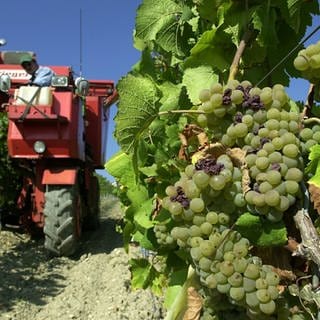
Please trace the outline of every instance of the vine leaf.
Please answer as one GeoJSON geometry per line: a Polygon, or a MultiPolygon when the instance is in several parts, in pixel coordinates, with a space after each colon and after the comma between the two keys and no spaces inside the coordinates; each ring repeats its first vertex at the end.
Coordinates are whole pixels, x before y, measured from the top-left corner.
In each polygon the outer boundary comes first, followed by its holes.
{"type": "Polygon", "coordinates": [[[285,224],[281,221],[276,223],[272,223],[267,221],[262,220],[262,218],[258,216],[255,216],[249,213],[244,213],[246,214],[241,215],[236,222],[236,229],[254,245],[263,247],[278,246],[284,245],[287,241],[287,234],[285,224]],[[253,232],[251,231],[256,230],[253,232]]]}
{"type": "Polygon", "coordinates": [[[216,75],[210,66],[201,66],[199,67],[186,69],[184,73],[182,83],[186,86],[188,95],[190,100],[193,104],[200,104],[199,95],[200,91],[204,88],[208,88],[214,83],[218,82],[218,75],[216,75]]]}
{"type": "Polygon", "coordinates": [[[310,161],[307,166],[306,171],[308,174],[312,175],[312,178],[308,180],[309,190],[311,200],[313,203],[314,207],[320,215],[320,160],[320,145],[313,145],[315,146],[311,147],[309,157],[308,157],[310,161]]]}
{"type": "Polygon", "coordinates": [[[117,87],[120,97],[117,114],[115,118],[115,136],[121,148],[127,153],[133,150],[140,138],[153,120],[157,117],[159,109],[159,104],[157,103],[160,98],[160,92],[152,80],[146,77],[134,76],[130,74],[120,80],[117,87]]]}
{"type": "Polygon", "coordinates": [[[161,47],[168,52],[173,52],[181,54],[178,41],[178,36],[181,35],[183,23],[182,19],[183,7],[172,0],[145,0],[141,6],[137,9],[136,24],[136,37],[147,42],[156,40],[161,47]]]}

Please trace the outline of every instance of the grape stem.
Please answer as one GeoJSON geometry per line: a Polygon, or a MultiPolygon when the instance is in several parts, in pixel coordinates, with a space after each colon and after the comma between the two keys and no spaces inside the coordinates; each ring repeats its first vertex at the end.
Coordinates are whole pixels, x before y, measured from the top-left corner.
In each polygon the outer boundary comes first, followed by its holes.
{"type": "Polygon", "coordinates": [[[184,113],[189,114],[187,113],[192,114],[192,113],[197,114],[205,114],[205,112],[201,110],[171,110],[167,111],[163,111],[158,113],[159,116],[164,115],[168,115],[176,113],[184,113]]]}
{"type": "Polygon", "coordinates": [[[314,99],[315,87],[315,85],[314,84],[310,84],[308,92],[307,99],[306,99],[303,111],[303,118],[307,118],[310,114],[314,99]]]}
{"type": "Polygon", "coordinates": [[[257,34],[256,30],[250,29],[250,28],[245,31],[245,32],[240,42],[230,67],[230,71],[228,81],[233,80],[234,80],[238,72],[240,61],[244,51],[248,43],[255,38],[257,34]]]}
{"type": "Polygon", "coordinates": [[[305,124],[309,124],[313,122],[315,122],[319,124],[320,124],[320,119],[315,117],[311,117],[313,118],[304,119],[303,122],[305,124]]]}

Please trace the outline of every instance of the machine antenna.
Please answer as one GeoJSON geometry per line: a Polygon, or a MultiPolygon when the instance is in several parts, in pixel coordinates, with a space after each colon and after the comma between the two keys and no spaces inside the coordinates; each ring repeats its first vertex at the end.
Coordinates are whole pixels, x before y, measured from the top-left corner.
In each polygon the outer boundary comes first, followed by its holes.
{"type": "Polygon", "coordinates": [[[80,77],[82,77],[82,35],[83,37],[82,30],[82,10],[80,7],[80,77]]]}

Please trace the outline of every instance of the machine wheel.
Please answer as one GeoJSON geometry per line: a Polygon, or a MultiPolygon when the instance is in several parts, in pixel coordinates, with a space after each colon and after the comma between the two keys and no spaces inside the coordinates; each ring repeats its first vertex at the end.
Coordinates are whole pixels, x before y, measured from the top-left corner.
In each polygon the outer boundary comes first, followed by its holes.
{"type": "Polygon", "coordinates": [[[89,192],[90,192],[89,208],[88,213],[85,218],[84,221],[83,226],[84,230],[95,230],[99,228],[100,224],[100,188],[98,180],[98,178],[94,176],[92,178],[91,176],[91,181],[90,185],[91,185],[89,192]]]}
{"type": "Polygon", "coordinates": [[[81,226],[80,218],[81,216],[81,200],[77,185],[60,186],[56,185],[49,185],[48,190],[45,194],[45,201],[44,215],[45,221],[44,226],[45,242],[44,246],[52,255],[59,256],[71,256],[77,249],[79,242],[81,226]]]}

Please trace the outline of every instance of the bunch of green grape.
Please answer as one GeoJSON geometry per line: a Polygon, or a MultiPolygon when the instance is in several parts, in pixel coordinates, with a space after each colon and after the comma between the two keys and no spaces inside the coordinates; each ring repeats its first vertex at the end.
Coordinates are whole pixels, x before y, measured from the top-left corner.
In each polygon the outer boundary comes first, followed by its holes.
{"type": "Polygon", "coordinates": [[[167,197],[162,200],[163,207],[168,210],[177,222],[170,232],[171,236],[180,248],[184,248],[188,253],[202,283],[207,289],[228,297],[230,308],[241,307],[251,313],[271,315],[276,311],[276,300],[279,294],[277,287],[279,283],[279,276],[269,267],[263,265],[258,257],[251,257],[249,253],[250,242],[239,233],[228,228],[241,212],[246,203],[244,198],[238,200],[238,195],[243,193],[241,187],[241,171],[233,163],[231,158],[224,153],[216,159],[212,156],[205,157],[186,167],[179,180],[174,184],[166,188],[167,197]],[[233,209],[224,210],[231,201],[233,209]]]}
{"type": "Polygon", "coordinates": [[[163,223],[159,223],[154,226],[154,233],[158,244],[161,245],[166,246],[170,246],[175,244],[175,242],[172,236],[171,235],[170,230],[169,230],[167,225],[163,223]]]}
{"type": "Polygon", "coordinates": [[[300,50],[293,63],[296,69],[302,72],[302,76],[308,80],[312,83],[318,83],[320,80],[320,40],[316,44],[311,44],[304,49],[300,50]]]}
{"type": "MultiPolygon", "coordinates": [[[[303,155],[305,150],[309,150],[311,146],[319,141],[319,134],[315,128],[312,135],[309,128],[301,131],[301,119],[300,112],[290,110],[289,98],[283,86],[278,84],[272,87],[259,88],[253,86],[247,81],[239,82],[234,80],[224,87],[220,84],[215,84],[209,89],[201,90],[200,97],[202,104],[199,108],[207,113],[199,115],[200,120],[211,115],[218,108],[231,109],[233,113],[224,113],[229,122],[221,136],[220,142],[229,148],[239,147],[246,152],[245,161],[249,170],[251,182],[250,189],[246,194],[244,199],[250,212],[254,214],[264,215],[271,221],[276,222],[282,219],[283,214],[289,207],[295,203],[300,191],[299,184],[303,178],[303,155]],[[220,105],[217,105],[218,88],[220,88],[220,105]],[[301,142],[301,133],[305,140],[301,142]]],[[[217,135],[213,132],[212,136],[217,139],[217,135]]]]}

